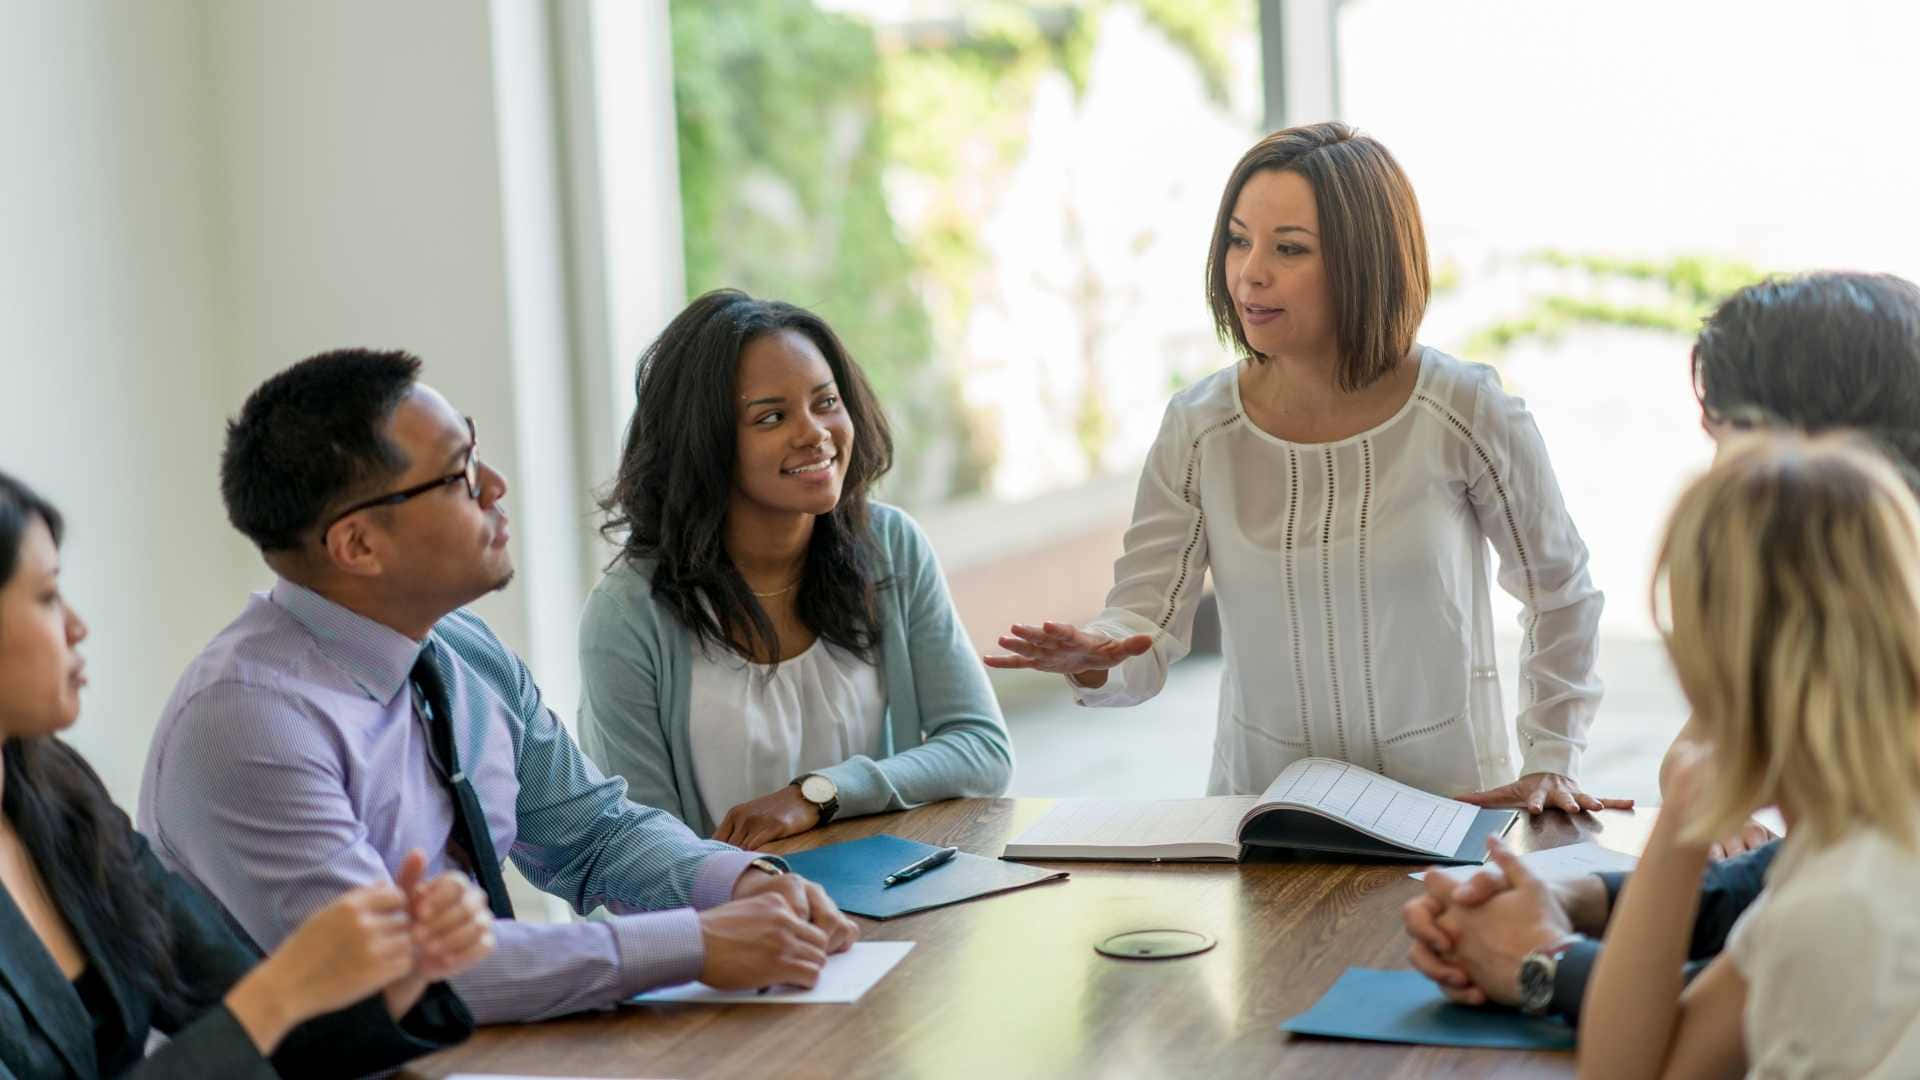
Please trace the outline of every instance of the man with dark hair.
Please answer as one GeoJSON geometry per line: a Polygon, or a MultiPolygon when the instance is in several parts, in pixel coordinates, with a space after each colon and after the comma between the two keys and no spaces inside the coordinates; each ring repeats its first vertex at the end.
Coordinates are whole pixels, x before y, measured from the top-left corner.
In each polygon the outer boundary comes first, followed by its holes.
{"type": "MultiPolygon", "coordinates": [[[[1689,357],[1703,430],[1716,441],[1744,429],[1773,427],[1810,432],[1847,430],[1873,441],[1920,491],[1920,285],[1892,275],[1844,271],[1823,271],[1771,278],[1744,287],[1725,299],[1705,321],[1689,357]]],[[[1402,906],[1411,962],[1458,1002],[1510,1004],[1576,1021],[1604,934],[1628,874],[1590,874],[1566,882],[1542,883],[1508,853],[1496,853],[1494,863],[1462,883],[1429,873],[1425,893],[1402,906]]],[[[1722,950],[1741,915],[1759,900],[1782,842],[1756,820],[1715,846],[1717,860],[1704,872],[1688,954],[1687,978],[1722,950]]],[[[1661,763],[1663,789],[1679,759],[1711,749],[1701,745],[1691,715],[1661,763]]]]}
{"type": "Polygon", "coordinates": [[[318,905],[348,888],[391,877],[411,847],[432,853],[429,872],[456,865],[479,879],[497,916],[495,953],[454,983],[480,1022],[528,1020],[611,1004],[652,986],[695,980],[730,989],[813,983],[828,953],[847,949],[857,930],[818,886],[786,872],[780,862],[696,837],[668,813],[626,801],[624,780],[605,778],[568,737],[522,662],[465,605],[511,581],[504,479],[481,461],[474,424],[418,378],[421,362],[406,353],[340,349],[300,362],[257,388],[228,429],[220,482],[229,516],[279,577],[191,663],[167,705],[147,762],[138,817],[164,860],[217,898],[258,945],[272,948],[318,905]],[[500,869],[507,857],[535,884],[583,912],[605,905],[612,918],[555,925],[515,921],[500,869]]]}

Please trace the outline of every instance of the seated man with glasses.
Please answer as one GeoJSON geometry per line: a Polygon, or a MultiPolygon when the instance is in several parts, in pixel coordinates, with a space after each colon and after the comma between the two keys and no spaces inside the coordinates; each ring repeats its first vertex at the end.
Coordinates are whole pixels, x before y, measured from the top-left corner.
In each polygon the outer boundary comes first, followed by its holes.
{"type": "Polygon", "coordinates": [[[146,765],[138,819],[164,861],[213,895],[260,947],[272,948],[313,910],[345,889],[390,878],[412,847],[431,852],[429,874],[452,865],[475,876],[497,915],[495,953],[453,983],[480,1023],[534,1019],[610,1004],[650,987],[699,979],[717,987],[812,986],[828,953],[847,949],[857,932],[822,890],[771,860],[696,837],[670,814],[627,801],[624,780],[606,777],[581,754],[544,701],[527,667],[464,605],[506,586],[513,575],[502,477],[481,461],[474,424],[418,378],[421,362],[405,353],[340,350],[302,361],[257,388],[228,429],[220,476],[228,516],[278,576],[190,665],[167,704],[146,765]],[[535,884],[583,913],[605,905],[613,918],[560,924],[515,921],[501,870],[507,857],[535,884]]]}

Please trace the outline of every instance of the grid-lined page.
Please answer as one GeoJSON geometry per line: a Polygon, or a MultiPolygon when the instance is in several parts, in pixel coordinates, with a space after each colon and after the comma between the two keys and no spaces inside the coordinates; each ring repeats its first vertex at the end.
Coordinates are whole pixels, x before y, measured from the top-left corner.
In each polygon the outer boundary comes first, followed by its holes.
{"type": "Polygon", "coordinates": [[[1380,838],[1421,852],[1446,857],[1454,857],[1478,815],[1478,807],[1419,790],[1346,763],[1311,757],[1288,766],[1263,796],[1261,803],[1286,803],[1317,810],[1380,838]]]}
{"type": "Polygon", "coordinates": [[[1043,818],[1017,837],[1010,845],[1024,849],[1038,846],[1119,850],[1201,843],[1224,844],[1238,849],[1237,829],[1242,816],[1255,801],[1246,797],[1216,797],[1157,801],[1060,799],[1043,818]]]}

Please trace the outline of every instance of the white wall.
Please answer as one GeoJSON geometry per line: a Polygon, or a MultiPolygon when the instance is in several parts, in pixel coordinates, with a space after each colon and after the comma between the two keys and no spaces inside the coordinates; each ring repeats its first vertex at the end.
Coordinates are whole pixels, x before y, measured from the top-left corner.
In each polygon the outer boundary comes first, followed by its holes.
{"type": "MultiPolygon", "coordinates": [[[[513,409],[506,280],[487,8],[466,0],[327,0],[209,0],[208,32],[217,77],[209,119],[219,133],[220,235],[223,240],[222,321],[234,367],[224,408],[236,409],[249,388],[295,360],[341,344],[407,348],[425,360],[424,378],[475,419],[486,457],[513,482],[520,453],[513,409]]],[[[526,592],[518,587],[480,602],[479,610],[511,640],[524,640],[526,592]]],[[[509,491],[508,512],[516,510],[517,493],[509,491]]]]}
{"type": "Polygon", "coordinates": [[[35,485],[65,511],[71,524],[64,559],[65,589],[94,630],[86,647],[92,682],[74,738],[125,805],[131,805],[149,734],[163,699],[183,665],[230,615],[258,563],[221,515],[215,469],[226,395],[221,342],[222,311],[231,303],[213,287],[210,137],[203,115],[209,89],[198,5],[190,0],[105,4],[8,0],[0,5],[0,466],[35,485]]]}
{"type": "MultiPolygon", "coordinates": [[[[68,589],[96,631],[87,648],[93,680],[74,740],[101,770],[118,800],[131,806],[157,712],[185,663],[270,575],[220,511],[216,475],[222,423],[260,380],[299,358],[339,344],[404,347],[424,357],[427,379],[477,419],[485,458],[508,478],[518,578],[512,588],[477,605],[506,642],[525,655],[555,708],[569,721],[578,691],[573,629],[588,580],[589,484],[612,471],[605,348],[596,349],[584,393],[573,327],[605,324],[607,277],[585,302],[570,279],[624,241],[569,221],[613,223],[593,200],[626,197],[615,176],[571,193],[562,158],[568,114],[599,110],[598,100],[561,102],[555,66],[593,63],[582,42],[554,44],[554,6],[543,0],[139,0],[0,0],[0,467],[23,475],[70,512],[68,589]]],[[[677,282],[678,246],[657,253],[658,267],[677,282]]],[[[646,26],[664,36],[664,8],[645,0],[646,26]]],[[[592,88],[598,81],[569,65],[569,83],[592,88]]]]}

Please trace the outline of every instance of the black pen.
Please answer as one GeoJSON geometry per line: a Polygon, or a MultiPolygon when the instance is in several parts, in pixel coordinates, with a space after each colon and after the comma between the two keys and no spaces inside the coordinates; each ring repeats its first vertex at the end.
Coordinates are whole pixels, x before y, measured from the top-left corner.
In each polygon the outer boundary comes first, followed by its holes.
{"type": "Polygon", "coordinates": [[[913,879],[928,871],[943,865],[951,860],[958,852],[958,847],[946,847],[933,852],[922,858],[916,860],[886,876],[882,883],[884,889],[913,879]]]}

